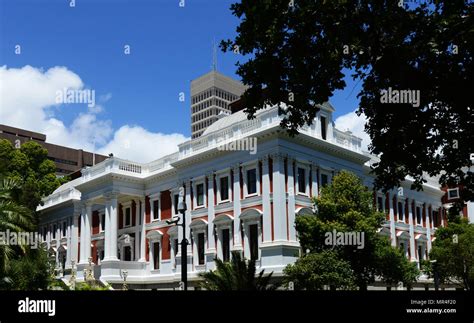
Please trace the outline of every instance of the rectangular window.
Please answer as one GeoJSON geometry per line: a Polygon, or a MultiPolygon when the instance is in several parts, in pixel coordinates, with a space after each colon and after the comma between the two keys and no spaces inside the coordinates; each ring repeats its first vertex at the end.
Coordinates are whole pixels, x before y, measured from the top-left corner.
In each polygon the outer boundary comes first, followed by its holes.
{"type": "Polygon", "coordinates": [[[222,232],[222,245],[223,261],[226,262],[230,261],[230,229],[223,229],[222,232]]]}
{"type": "Polygon", "coordinates": [[[126,227],[131,225],[131,208],[129,207],[128,206],[125,210],[125,220],[124,222],[126,227]]]}
{"type": "Polygon", "coordinates": [[[253,169],[247,170],[247,194],[253,194],[257,192],[257,181],[256,170],[255,168],[253,169]]]}
{"type": "Polygon", "coordinates": [[[327,135],[326,132],[326,126],[327,128],[326,122],[326,118],[321,116],[321,135],[322,139],[326,140],[327,135]]]}
{"type": "Polygon", "coordinates": [[[257,260],[258,258],[258,225],[256,224],[252,224],[254,225],[249,225],[249,238],[250,256],[251,260],[257,260]]]}
{"type": "Polygon", "coordinates": [[[66,235],[67,228],[67,224],[68,223],[64,222],[62,224],[62,236],[65,237],[66,235]]]}
{"type": "Polygon", "coordinates": [[[204,263],[204,254],[205,244],[204,233],[200,233],[199,232],[197,241],[198,255],[198,263],[199,265],[203,265],[204,263]]]}
{"type": "Polygon", "coordinates": [[[404,211],[403,204],[402,202],[398,202],[397,206],[398,212],[399,220],[403,221],[404,217],[404,211]]]}
{"type": "Polygon", "coordinates": [[[328,183],[328,175],[324,174],[321,174],[321,185],[322,187],[327,185],[328,183]]]}
{"type": "Polygon", "coordinates": [[[154,244],[153,242],[153,259],[154,269],[159,269],[160,267],[160,244],[159,242],[155,242],[154,244]]]}
{"type": "Polygon", "coordinates": [[[418,255],[419,261],[423,260],[423,258],[422,247],[420,246],[418,246],[418,255]]]}
{"type": "Polygon", "coordinates": [[[306,193],[306,186],[305,169],[303,168],[298,168],[298,192],[301,193],[306,193]]]}
{"type": "Polygon", "coordinates": [[[229,199],[229,185],[228,176],[226,176],[220,178],[220,197],[221,201],[224,201],[229,199]]]}
{"type": "Polygon", "coordinates": [[[459,190],[458,188],[454,188],[452,189],[448,189],[448,199],[454,199],[459,198],[459,190]]]}
{"type": "Polygon", "coordinates": [[[99,216],[101,216],[100,223],[100,229],[101,231],[105,231],[105,213],[103,213],[99,216]]]}
{"type": "Polygon", "coordinates": [[[422,216],[421,209],[420,207],[416,207],[416,214],[417,224],[421,224],[422,222],[422,216]]]}
{"type": "Polygon", "coordinates": [[[154,200],[153,203],[153,220],[158,220],[159,218],[159,200],[154,200]]]}
{"type": "Polygon", "coordinates": [[[197,206],[203,206],[204,204],[204,185],[203,183],[196,185],[197,197],[196,195],[197,201],[197,206]]]}
{"type": "Polygon", "coordinates": [[[384,210],[383,202],[383,198],[379,196],[378,198],[377,196],[377,209],[379,212],[383,212],[384,210]]]}
{"type": "Polygon", "coordinates": [[[438,213],[437,211],[433,211],[433,218],[434,226],[437,227],[441,224],[438,222],[440,222],[438,218],[439,218],[438,213]]]}
{"type": "Polygon", "coordinates": [[[55,223],[53,226],[53,239],[56,239],[57,227],[57,226],[55,223]]]}

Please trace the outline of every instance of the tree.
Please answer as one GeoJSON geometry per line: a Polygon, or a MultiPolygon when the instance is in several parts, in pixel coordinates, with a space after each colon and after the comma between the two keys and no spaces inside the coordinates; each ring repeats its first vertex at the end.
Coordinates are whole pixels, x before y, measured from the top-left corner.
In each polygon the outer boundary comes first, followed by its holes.
{"type": "MultiPolygon", "coordinates": [[[[27,208],[18,204],[12,197],[11,193],[13,189],[19,188],[19,184],[15,180],[9,179],[0,179],[0,232],[4,233],[8,231],[16,233],[33,230],[33,219],[31,211],[27,208]]],[[[11,261],[14,258],[18,256],[18,254],[24,255],[26,248],[25,246],[12,246],[8,243],[0,243],[0,278],[3,278],[10,269],[11,261]]]]}
{"type": "Polygon", "coordinates": [[[272,273],[265,275],[263,269],[257,276],[256,273],[255,260],[251,260],[247,261],[241,257],[240,253],[237,252],[233,252],[231,262],[224,262],[217,258],[215,260],[216,270],[200,273],[199,276],[204,281],[200,282],[199,286],[207,290],[222,291],[240,290],[253,291],[271,290],[276,288],[276,285],[270,285],[272,273]]]}
{"type": "Polygon", "coordinates": [[[20,149],[15,149],[9,140],[0,139],[0,166],[2,166],[0,173],[5,178],[11,178],[18,182],[22,189],[17,187],[12,190],[12,196],[18,203],[27,207],[34,212],[44,196],[51,194],[55,189],[68,180],[67,178],[57,178],[55,174],[56,170],[54,162],[48,159],[48,151],[34,141],[29,141],[23,144],[20,149]]]}
{"type": "Polygon", "coordinates": [[[405,4],[401,1],[386,0],[380,1],[363,0],[359,1],[336,0],[330,1],[298,0],[290,1],[269,0],[263,1],[244,0],[231,6],[232,13],[241,20],[235,39],[223,41],[220,46],[224,50],[245,55],[246,62],[237,62],[237,72],[248,87],[242,98],[250,119],[266,104],[279,105],[283,118],[281,125],[294,135],[301,126],[312,122],[321,104],[328,101],[335,91],[345,87],[344,72],[349,70],[354,80],[362,83],[358,113],[367,116],[366,130],[372,140],[369,151],[382,159],[372,167],[376,175],[375,187],[387,190],[397,186],[409,175],[414,179],[413,188],[422,189],[425,172],[432,176],[440,174],[440,184],[445,185],[463,185],[461,201],[454,207],[459,210],[463,200],[474,200],[474,174],[465,168],[471,165],[470,155],[474,150],[474,116],[470,94],[474,83],[474,3],[470,1],[448,0],[405,4]],[[384,101],[390,89],[396,90],[389,103],[384,101]],[[401,101],[403,94],[406,100],[401,101]]]}
{"type": "Polygon", "coordinates": [[[448,224],[450,226],[438,228],[435,234],[436,239],[433,243],[432,249],[430,253],[430,259],[437,261],[434,265],[430,266],[429,272],[430,276],[434,277],[434,270],[435,268],[439,276],[440,282],[449,283],[461,286],[467,290],[474,290],[474,224],[468,223],[467,219],[459,219],[458,221],[448,224]]]}
{"type": "Polygon", "coordinates": [[[295,290],[320,290],[329,285],[331,289],[355,289],[355,279],[349,262],[342,259],[338,252],[331,250],[325,250],[319,253],[311,253],[304,255],[294,264],[288,265],[284,270],[284,282],[288,284],[293,281],[295,290]]]}
{"type": "Polygon", "coordinates": [[[342,171],[334,177],[332,184],[321,188],[321,195],[313,200],[317,210],[314,215],[304,215],[296,217],[296,228],[302,249],[315,254],[311,256],[306,255],[299,259],[294,266],[289,266],[285,271],[292,279],[297,278],[297,284],[308,289],[321,287],[322,282],[341,288],[351,288],[354,284],[361,290],[365,290],[369,284],[375,281],[376,276],[380,276],[383,281],[392,284],[400,281],[409,286],[415,280],[418,273],[415,264],[410,264],[400,251],[390,246],[388,239],[378,233],[385,219],[385,215],[374,208],[373,201],[373,193],[368,190],[357,176],[347,171],[342,171]],[[328,243],[328,236],[337,232],[340,237],[349,232],[354,238],[359,234],[357,241],[338,243],[328,243]],[[306,284],[300,277],[312,277],[313,282],[306,284]],[[337,275],[332,271],[338,270],[337,275]],[[312,272],[317,269],[321,272],[312,272]],[[323,264],[324,260],[329,263],[323,264]]]}

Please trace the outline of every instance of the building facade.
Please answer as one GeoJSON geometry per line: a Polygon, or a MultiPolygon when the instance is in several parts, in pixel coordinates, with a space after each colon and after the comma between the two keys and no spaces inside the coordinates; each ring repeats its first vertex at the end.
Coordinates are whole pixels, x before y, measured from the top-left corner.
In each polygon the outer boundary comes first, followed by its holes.
{"type": "Polygon", "coordinates": [[[202,135],[206,129],[223,115],[227,115],[231,113],[230,103],[238,99],[243,93],[245,89],[243,84],[214,70],[196,79],[191,82],[191,128],[192,138],[196,138],[202,135]]]}
{"type": "MultiPolygon", "coordinates": [[[[61,176],[70,175],[80,170],[84,167],[91,166],[106,159],[108,157],[102,155],[96,154],[79,149],[75,149],[46,142],[46,135],[39,133],[0,124],[0,139],[6,139],[12,142],[12,143],[16,148],[20,148],[22,144],[28,141],[35,141],[48,151],[48,158],[54,162],[56,166],[56,175],[61,176]]],[[[72,177],[77,177],[73,175],[72,177]]]]}
{"type": "MultiPolygon", "coordinates": [[[[220,119],[208,128],[200,137],[181,144],[177,152],[147,164],[142,164],[113,157],[92,167],[83,169],[82,176],[58,188],[38,209],[41,218],[40,231],[42,242],[56,258],[58,267],[63,268],[67,278],[73,261],[77,264],[78,278],[83,279],[84,270],[92,258],[96,278],[116,286],[123,282],[123,270],[128,271],[127,282],[131,288],[176,288],[181,278],[181,258],[187,257],[190,284],[196,281],[199,272],[214,269],[214,257],[228,260],[232,251],[240,251],[245,258],[256,260],[257,267],[280,277],[285,266],[295,261],[301,252],[294,224],[296,216],[313,213],[311,198],[341,170],[348,170],[358,175],[369,188],[374,180],[369,173],[369,166],[374,158],[361,150],[361,139],[335,128],[332,121],[333,107],[324,103],[311,126],[304,127],[298,136],[291,138],[279,127],[281,118],[276,107],[259,110],[254,120],[247,120],[245,113],[240,111],[220,119]],[[179,187],[184,187],[184,200],[187,205],[185,231],[165,221],[181,216],[177,210],[179,187]],[[258,140],[258,150],[252,154],[245,150],[237,150],[230,144],[251,138],[258,140]],[[178,246],[184,234],[190,243],[184,256],[178,246]]],[[[441,199],[444,194],[435,180],[425,183],[423,191],[411,191],[408,179],[401,187],[386,194],[374,193],[374,202],[386,215],[386,221],[380,233],[389,236],[392,244],[401,246],[410,260],[417,262],[427,257],[437,228],[447,224],[441,199]]]]}

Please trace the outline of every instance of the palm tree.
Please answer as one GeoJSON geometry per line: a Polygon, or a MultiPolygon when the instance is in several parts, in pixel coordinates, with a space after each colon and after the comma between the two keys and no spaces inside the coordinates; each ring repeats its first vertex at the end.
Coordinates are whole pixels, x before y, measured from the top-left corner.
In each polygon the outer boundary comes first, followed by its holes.
{"type": "MultiPolygon", "coordinates": [[[[8,230],[11,232],[20,232],[32,230],[34,228],[33,221],[33,217],[31,211],[27,208],[18,204],[12,197],[12,191],[19,188],[18,182],[12,179],[0,179],[0,232],[5,232],[8,230]]],[[[0,243],[0,277],[3,277],[10,267],[10,261],[13,257],[18,249],[6,243],[0,243]]],[[[21,252],[25,252],[25,246],[19,246],[21,252]]]]}
{"type": "Polygon", "coordinates": [[[224,262],[219,259],[215,258],[216,270],[200,273],[199,276],[203,279],[198,285],[206,290],[221,291],[242,290],[251,291],[274,290],[278,286],[274,285],[270,285],[270,281],[272,274],[264,275],[264,269],[256,277],[256,271],[255,260],[246,261],[246,260],[242,258],[239,252],[233,252],[231,262],[224,262]]]}

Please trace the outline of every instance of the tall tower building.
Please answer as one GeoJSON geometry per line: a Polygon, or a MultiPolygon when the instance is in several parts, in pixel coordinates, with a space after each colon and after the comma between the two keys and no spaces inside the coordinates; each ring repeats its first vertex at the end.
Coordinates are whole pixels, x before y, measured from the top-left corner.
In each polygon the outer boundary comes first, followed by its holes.
{"type": "Polygon", "coordinates": [[[222,113],[230,115],[231,111],[229,104],[239,98],[245,90],[245,86],[241,83],[216,71],[214,66],[212,71],[196,79],[191,82],[191,131],[193,139],[199,137],[205,130],[209,126],[213,123],[218,120],[218,115],[222,113]]]}

